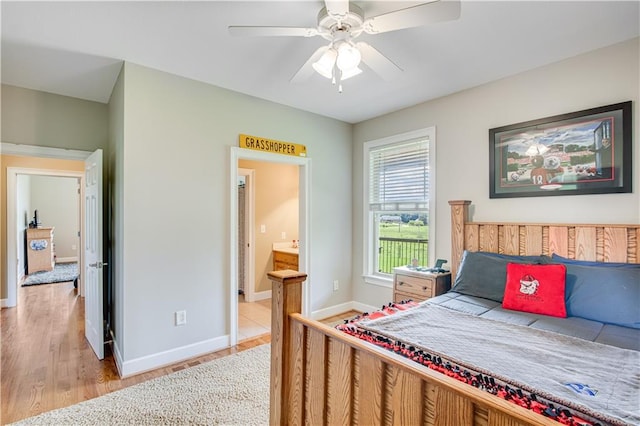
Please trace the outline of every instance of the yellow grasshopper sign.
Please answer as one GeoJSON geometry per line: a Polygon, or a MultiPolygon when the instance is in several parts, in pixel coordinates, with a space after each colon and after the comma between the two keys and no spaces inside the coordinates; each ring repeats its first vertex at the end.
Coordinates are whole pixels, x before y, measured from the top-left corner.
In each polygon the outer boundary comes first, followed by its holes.
{"type": "Polygon", "coordinates": [[[239,146],[243,148],[278,154],[295,156],[306,157],[306,146],[289,142],[274,140],[250,135],[240,134],[239,139],[239,146]]]}

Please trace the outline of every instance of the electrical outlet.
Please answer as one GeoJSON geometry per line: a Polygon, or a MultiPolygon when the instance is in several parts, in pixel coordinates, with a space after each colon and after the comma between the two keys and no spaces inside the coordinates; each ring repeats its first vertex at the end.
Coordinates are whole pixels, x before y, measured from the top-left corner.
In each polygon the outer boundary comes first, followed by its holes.
{"type": "Polygon", "coordinates": [[[334,280],[333,283],[333,289],[334,291],[338,291],[339,289],[339,282],[338,280],[334,280]]]}
{"type": "Polygon", "coordinates": [[[71,245],[71,250],[76,250],[77,248],[78,247],[74,244],[75,245],[71,245]]]}
{"type": "Polygon", "coordinates": [[[286,240],[286,233],[287,232],[283,231],[281,233],[281,238],[282,240],[286,240]]]}
{"type": "Polygon", "coordinates": [[[176,311],[175,314],[175,324],[176,326],[185,325],[187,322],[186,313],[185,309],[180,311],[176,311]]]}
{"type": "Polygon", "coordinates": [[[260,232],[262,233],[266,233],[266,226],[265,224],[261,224],[260,227],[260,232]]]}

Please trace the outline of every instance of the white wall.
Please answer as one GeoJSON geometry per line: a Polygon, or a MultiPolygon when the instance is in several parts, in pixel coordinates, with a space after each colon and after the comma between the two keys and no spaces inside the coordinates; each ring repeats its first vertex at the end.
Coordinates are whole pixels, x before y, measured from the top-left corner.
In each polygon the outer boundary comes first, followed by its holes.
{"type": "MultiPolygon", "coordinates": [[[[548,222],[640,223],[640,172],[640,150],[637,143],[640,115],[638,109],[640,71],[639,42],[638,38],[602,49],[409,108],[355,125],[353,153],[354,194],[362,193],[362,152],[363,142],[435,125],[437,138],[437,174],[436,257],[450,259],[450,212],[447,200],[464,199],[473,201],[472,216],[474,220],[548,222]],[[633,132],[634,148],[633,193],[617,194],[497,199],[489,199],[489,150],[488,129],[516,123],[620,102],[633,100],[633,132]]],[[[378,305],[391,299],[391,290],[366,284],[362,280],[362,256],[354,256],[353,273],[354,299],[372,305],[378,305]]],[[[355,197],[354,205],[353,253],[362,253],[362,227],[357,225],[362,221],[363,207],[361,197],[355,197]]]]}
{"type": "Polygon", "coordinates": [[[312,310],[352,300],[348,286],[334,293],[332,289],[333,279],[348,283],[351,272],[351,126],[345,123],[132,64],[126,63],[124,69],[123,125],[124,135],[122,163],[116,158],[116,179],[123,174],[122,186],[115,184],[116,196],[122,203],[122,240],[116,241],[116,257],[122,265],[122,272],[116,272],[116,286],[121,293],[123,327],[127,333],[117,339],[126,369],[134,369],[194,350],[211,348],[228,338],[230,257],[227,225],[229,221],[228,146],[237,146],[240,133],[304,144],[312,161],[311,222],[312,254],[308,272],[312,278],[311,295],[312,310]],[[179,327],[173,325],[176,310],[187,310],[187,325],[179,327]]]}
{"type": "Polygon", "coordinates": [[[77,261],[78,257],[79,238],[77,234],[80,230],[79,213],[79,196],[78,192],[79,184],[77,178],[34,175],[31,179],[31,190],[30,194],[31,216],[29,222],[33,217],[33,210],[37,209],[39,218],[43,227],[55,227],[54,234],[55,253],[58,261],[77,261]]]}

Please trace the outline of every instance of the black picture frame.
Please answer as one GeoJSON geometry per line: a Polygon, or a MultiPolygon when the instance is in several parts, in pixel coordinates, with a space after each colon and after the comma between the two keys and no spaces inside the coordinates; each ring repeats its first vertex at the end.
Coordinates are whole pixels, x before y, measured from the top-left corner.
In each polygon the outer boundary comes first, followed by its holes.
{"type": "Polygon", "coordinates": [[[628,193],[632,191],[632,102],[628,101],[620,103],[489,129],[490,168],[490,198],[502,198],[614,193],[628,193]]]}

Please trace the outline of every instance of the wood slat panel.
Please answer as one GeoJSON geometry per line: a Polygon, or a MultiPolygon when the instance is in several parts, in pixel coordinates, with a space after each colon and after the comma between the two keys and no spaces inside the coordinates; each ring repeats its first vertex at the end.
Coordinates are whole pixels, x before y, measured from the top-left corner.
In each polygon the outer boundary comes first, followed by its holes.
{"type": "Polygon", "coordinates": [[[351,348],[345,344],[333,339],[329,341],[328,364],[327,397],[327,421],[329,425],[346,425],[352,423],[351,418],[352,386],[352,367],[353,358],[351,348]]]}
{"type": "Polygon", "coordinates": [[[488,410],[483,407],[477,405],[475,406],[474,415],[474,426],[488,426],[489,424],[489,415],[488,410]]]}
{"type": "Polygon", "coordinates": [[[482,226],[480,234],[480,250],[483,251],[493,252],[497,252],[499,247],[498,240],[498,226],[493,224],[490,224],[482,226]]]}
{"type": "Polygon", "coordinates": [[[543,239],[542,226],[538,225],[528,225],[523,227],[525,235],[524,242],[523,240],[524,255],[538,255],[542,253],[542,243],[543,239]]]}
{"type": "Polygon", "coordinates": [[[632,229],[628,232],[633,236],[630,237],[628,242],[629,246],[628,248],[629,252],[629,262],[634,263],[640,263],[640,245],[639,247],[640,239],[640,226],[636,230],[632,229]]]}
{"type": "Polygon", "coordinates": [[[305,370],[305,343],[306,331],[303,325],[297,322],[291,322],[290,330],[291,332],[291,352],[290,359],[292,372],[289,376],[289,399],[287,402],[288,407],[287,418],[288,424],[293,425],[299,425],[303,424],[303,413],[305,394],[304,384],[305,370]]]}
{"type": "Polygon", "coordinates": [[[382,424],[382,410],[385,393],[383,392],[384,376],[384,365],[381,359],[367,353],[361,352],[359,356],[358,385],[359,396],[358,419],[358,424],[365,425],[377,425],[382,424]]]}
{"type": "Polygon", "coordinates": [[[625,228],[615,227],[603,227],[603,233],[604,249],[603,260],[606,262],[627,262],[627,231],[625,228]]]}
{"type": "Polygon", "coordinates": [[[548,229],[549,236],[548,251],[548,255],[555,253],[561,256],[565,257],[569,257],[569,234],[567,226],[549,226],[548,229]]]}
{"type": "Polygon", "coordinates": [[[510,416],[504,414],[504,413],[491,409],[490,408],[489,413],[489,420],[488,424],[491,426],[527,426],[528,424],[519,421],[510,416]]]}
{"type": "Polygon", "coordinates": [[[480,251],[480,227],[477,225],[465,226],[465,236],[464,249],[471,251],[480,251]]]}
{"type": "Polygon", "coordinates": [[[599,261],[604,262],[605,248],[604,235],[604,231],[603,227],[596,227],[596,239],[595,243],[596,247],[596,260],[599,261]]]}
{"type": "Polygon", "coordinates": [[[437,386],[429,382],[425,382],[423,386],[424,403],[423,404],[423,413],[424,425],[433,425],[435,421],[436,412],[435,403],[437,391],[437,386]]]}
{"type": "Polygon", "coordinates": [[[356,425],[360,424],[360,400],[366,391],[362,389],[360,383],[361,371],[360,352],[355,349],[353,356],[353,365],[352,380],[353,392],[352,411],[351,415],[352,419],[352,424],[356,425]]]}
{"type": "Polygon", "coordinates": [[[596,252],[596,228],[593,226],[575,226],[575,258],[581,260],[597,260],[596,252]]]}
{"type": "Polygon", "coordinates": [[[519,247],[520,243],[519,232],[519,225],[505,225],[502,227],[503,231],[503,235],[502,240],[500,243],[501,249],[501,253],[515,255],[519,255],[519,247]]]}
{"type": "Polygon", "coordinates": [[[460,426],[472,426],[474,420],[473,405],[469,400],[464,397],[439,387],[436,390],[436,410],[434,422],[434,426],[449,426],[453,425],[460,426]]]}
{"type": "Polygon", "coordinates": [[[310,355],[307,357],[306,368],[305,395],[305,424],[318,424],[318,420],[322,419],[322,423],[326,424],[325,395],[325,368],[326,364],[325,335],[314,330],[309,330],[307,338],[307,353],[310,355]]]}
{"type": "Polygon", "coordinates": [[[423,402],[423,381],[418,377],[395,367],[389,366],[387,369],[387,387],[388,387],[385,412],[387,420],[387,424],[401,426],[422,424],[423,402]]]}

